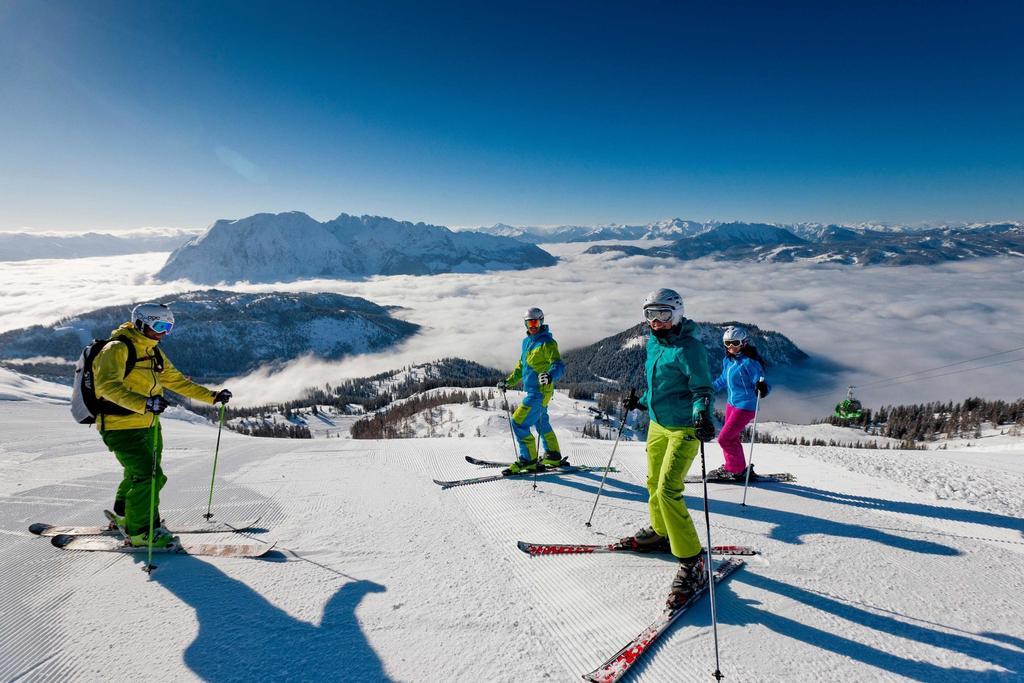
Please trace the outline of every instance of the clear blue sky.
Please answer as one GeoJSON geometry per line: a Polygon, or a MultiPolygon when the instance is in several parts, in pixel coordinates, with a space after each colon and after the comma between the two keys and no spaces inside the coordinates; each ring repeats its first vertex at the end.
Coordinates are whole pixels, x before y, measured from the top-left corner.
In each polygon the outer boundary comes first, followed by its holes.
{"type": "Polygon", "coordinates": [[[0,229],[126,228],[152,225],[194,227],[264,211],[302,210],[321,220],[345,211],[454,225],[644,222],[668,217],[781,221],[919,221],[1024,218],[1024,57],[1020,47],[1024,2],[771,2],[690,4],[679,2],[337,2],[333,3],[48,1],[0,2],[0,229]]]}

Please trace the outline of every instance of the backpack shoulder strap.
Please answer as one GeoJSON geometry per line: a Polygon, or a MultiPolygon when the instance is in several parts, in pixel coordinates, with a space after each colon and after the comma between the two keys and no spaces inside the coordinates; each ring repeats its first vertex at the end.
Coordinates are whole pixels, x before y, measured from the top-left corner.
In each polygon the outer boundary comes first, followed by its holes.
{"type": "Polygon", "coordinates": [[[108,341],[113,342],[118,342],[122,343],[126,346],[128,355],[125,366],[124,377],[127,377],[133,369],[137,361],[137,353],[134,347],[130,340],[122,336],[115,336],[108,341]]]}
{"type": "Polygon", "coordinates": [[[162,373],[164,369],[164,358],[158,347],[154,347],[153,351],[154,359],[154,368],[157,373],[162,373]]]}

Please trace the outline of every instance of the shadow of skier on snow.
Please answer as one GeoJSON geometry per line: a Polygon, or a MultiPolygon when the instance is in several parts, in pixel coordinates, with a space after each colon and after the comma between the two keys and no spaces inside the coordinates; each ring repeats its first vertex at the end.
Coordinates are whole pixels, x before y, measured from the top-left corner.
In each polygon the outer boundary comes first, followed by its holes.
{"type": "MultiPolygon", "coordinates": [[[[871,611],[824,594],[799,588],[759,574],[745,567],[715,588],[719,624],[751,628],[763,627],[783,636],[881,670],[917,681],[969,681],[1008,680],[1020,675],[1024,662],[1018,650],[982,640],[1015,640],[1002,634],[986,633],[973,634],[938,625],[933,628],[871,611]],[[955,652],[1001,668],[1005,671],[964,669],[921,660],[919,652],[902,656],[840,634],[818,628],[798,619],[785,616],[793,611],[774,612],[761,607],[757,600],[739,597],[732,587],[736,582],[776,594],[857,625],[903,640],[911,640],[928,647],[955,652]]],[[[709,631],[711,623],[708,601],[702,599],[672,630],[686,625],[709,631]]],[[[670,631],[635,668],[638,675],[656,659],[658,651],[680,646],[673,642],[670,631]]],[[[802,669],[791,672],[799,679],[812,679],[821,673],[802,669]]],[[[728,651],[723,650],[722,672],[729,676],[728,651]]]]}
{"type": "MultiPolygon", "coordinates": [[[[601,497],[632,501],[647,504],[648,500],[648,490],[644,487],[614,478],[615,474],[611,472],[605,482],[601,497]]],[[[550,484],[562,486],[595,495],[600,487],[602,473],[588,472],[578,472],[559,476],[547,477],[543,479],[543,484],[550,484]]],[[[538,485],[542,485],[539,479],[538,485]]]]}
{"type": "MultiPolygon", "coordinates": [[[[768,523],[772,526],[768,534],[769,538],[796,545],[803,544],[804,536],[815,535],[863,539],[917,553],[950,556],[961,555],[960,550],[927,540],[914,539],[888,533],[878,528],[866,527],[856,523],[847,523],[820,517],[810,514],[802,514],[784,510],[759,507],[749,504],[745,507],[737,502],[716,499],[711,502],[710,508],[712,513],[768,523]]],[[[686,496],[686,504],[691,511],[703,510],[703,499],[695,496],[686,496]]]]}
{"type": "Polygon", "coordinates": [[[952,521],[1004,528],[1024,534],[1024,519],[980,510],[974,510],[955,507],[877,498],[836,492],[790,483],[776,488],[779,492],[825,502],[863,508],[952,521]]]}
{"type": "MultiPolygon", "coordinates": [[[[355,610],[366,595],[386,591],[386,587],[371,581],[361,580],[345,582],[326,602],[319,625],[292,616],[241,581],[228,576],[211,563],[184,554],[161,558],[151,580],[167,589],[195,611],[198,627],[197,637],[184,653],[184,663],[201,679],[211,681],[294,680],[390,682],[380,658],[368,641],[355,616],[355,610]]],[[[325,586],[338,585],[331,579],[325,586]]],[[[292,576],[287,581],[299,581],[292,576]]]]}
{"type": "Polygon", "coordinates": [[[920,660],[918,655],[904,657],[833,632],[825,631],[782,614],[761,609],[756,600],[738,598],[726,582],[719,587],[721,597],[719,617],[724,623],[744,626],[759,625],[783,635],[901,676],[922,681],[955,681],[1008,679],[1020,674],[1024,660],[1018,650],[984,641],[980,638],[999,639],[997,635],[954,632],[952,628],[931,628],[859,607],[839,599],[782,582],[745,569],[729,580],[776,594],[860,626],[904,640],[910,640],[932,648],[952,651],[1003,668],[1007,671],[984,671],[958,668],[920,660]]]}

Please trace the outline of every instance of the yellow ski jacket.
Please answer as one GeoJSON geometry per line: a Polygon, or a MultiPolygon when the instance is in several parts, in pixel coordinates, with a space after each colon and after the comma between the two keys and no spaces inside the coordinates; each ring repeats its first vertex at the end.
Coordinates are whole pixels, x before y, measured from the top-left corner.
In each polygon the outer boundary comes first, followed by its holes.
{"type": "Polygon", "coordinates": [[[133,344],[137,355],[137,362],[128,376],[124,375],[129,353],[123,343],[108,343],[93,360],[93,369],[96,397],[105,399],[134,412],[129,415],[100,415],[96,423],[100,431],[148,428],[158,422],[158,415],[144,412],[148,397],[162,395],[165,388],[178,394],[207,403],[212,405],[217,392],[188,380],[163,353],[164,367],[161,373],[156,372],[153,350],[159,342],[145,336],[130,323],[125,323],[111,333],[111,338],[117,338],[133,344]]]}

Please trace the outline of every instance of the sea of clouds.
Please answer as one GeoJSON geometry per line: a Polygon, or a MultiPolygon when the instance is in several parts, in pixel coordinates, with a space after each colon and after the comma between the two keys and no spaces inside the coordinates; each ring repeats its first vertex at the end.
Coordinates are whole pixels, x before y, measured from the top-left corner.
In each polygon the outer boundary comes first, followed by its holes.
{"type": "MultiPolygon", "coordinates": [[[[562,259],[555,267],[481,274],[376,277],[365,281],[316,280],[272,285],[234,285],[221,287],[241,291],[329,291],[365,297],[377,303],[403,307],[396,315],[424,326],[421,334],[386,352],[330,363],[303,357],[275,373],[260,371],[228,382],[240,403],[262,403],[297,398],[305,388],[449,356],[465,357],[506,371],[516,362],[523,331],[521,315],[528,306],[541,306],[563,351],[624,330],[641,319],[640,303],[646,291],[665,286],[679,290],[686,300],[687,317],[710,321],[741,320],[783,333],[814,358],[816,366],[833,368],[828,375],[785,373],[781,389],[762,407],[765,418],[808,419],[828,413],[848,382],[858,385],[1022,346],[1024,299],[1020,294],[1024,273],[1024,258],[981,259],[930,267],[872,268],[675,260],[582,254],[589,245],[544,245],[562,259]]],[[[0,331],[46,323],[103,306],[153,299],[196,288],[190,282],[155,283],[150,277],[166,262],[167,252],[126,256],[0,263],[0,331]]],[[[960,399],[974,395],[996,398],[1019,398],[1023,363],[1008,363],[927,380],[864,388],[860,395],[866,405],[960,399]]],[[[947,372],[1024,357],[1020,352],[950,368],[947,372]]]]}

